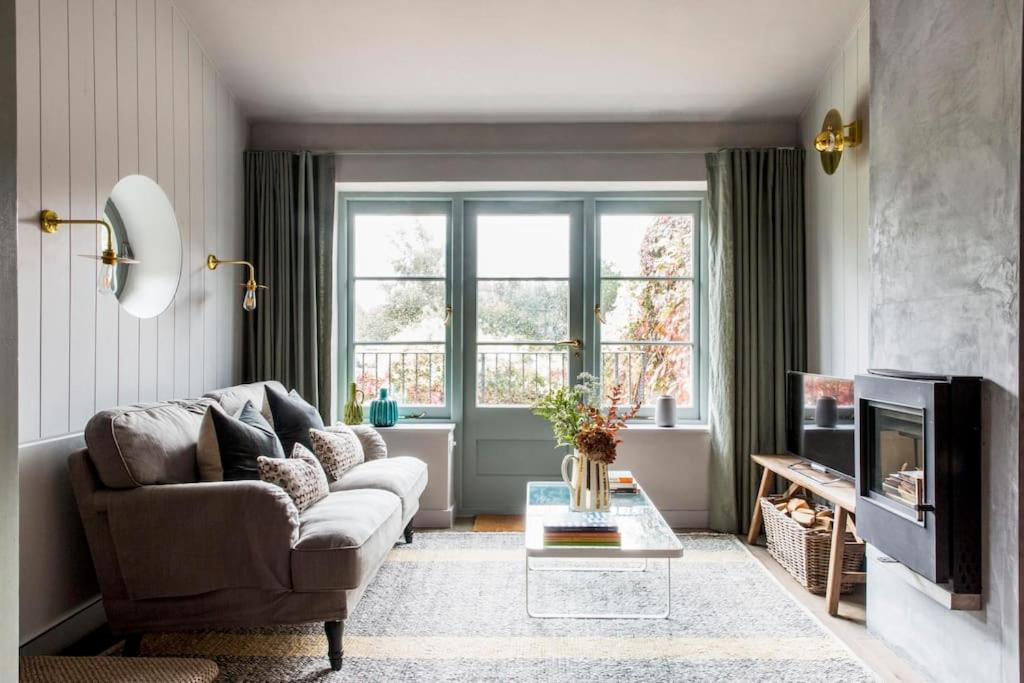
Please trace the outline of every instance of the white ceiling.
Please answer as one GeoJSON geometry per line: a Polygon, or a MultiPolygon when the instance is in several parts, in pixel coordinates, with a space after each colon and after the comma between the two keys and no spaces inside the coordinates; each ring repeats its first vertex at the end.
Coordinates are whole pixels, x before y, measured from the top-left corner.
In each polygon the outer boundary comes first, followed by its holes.
{"type": "Polygon", "coordinates": [[[175,0],[178,7],[249,116],[254,119],[335,122],[682,121],[790,118],[798,115],[868,3],[863,0],[175,0]]]}

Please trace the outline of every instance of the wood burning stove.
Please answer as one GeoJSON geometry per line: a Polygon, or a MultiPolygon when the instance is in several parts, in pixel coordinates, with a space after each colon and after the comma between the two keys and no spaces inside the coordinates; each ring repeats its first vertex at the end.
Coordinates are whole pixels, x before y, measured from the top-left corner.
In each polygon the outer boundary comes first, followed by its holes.
{"type": "Polygon", "coordinates": [[[855,377],[857,527],[860,535],[879,550],[937,584],[945,584],[954,593],[980,593],[981,589],[981,378],[924,374],[886,370],[869,370],[869,374],[855,377]]]}

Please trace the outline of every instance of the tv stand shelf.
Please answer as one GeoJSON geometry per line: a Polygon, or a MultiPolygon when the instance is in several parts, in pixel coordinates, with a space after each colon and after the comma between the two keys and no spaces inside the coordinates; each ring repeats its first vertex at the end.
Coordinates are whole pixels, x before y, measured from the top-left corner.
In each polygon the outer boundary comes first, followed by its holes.
{"type": "Polygon", "coordinates": [[[770,494],[775,475],[791,483],[794,489],[801,488],[833,504],[835,513],[826,595],[828,613],[832,616],[837,616],[841,582],[865,582],[865,572],[842,572],[845,543],[842,535],[846,529],[848,518],[855,513],[857,495],[853,482],[841,479],[832,480],[831,476],[806,467],[806,461],[793,456],[783,455],[763,455],[753,454],[750,459],[764,469],[755,503],[747,539],[748,544],[755,545],[759,537],[763,521],[759,499],[770,494]]]}

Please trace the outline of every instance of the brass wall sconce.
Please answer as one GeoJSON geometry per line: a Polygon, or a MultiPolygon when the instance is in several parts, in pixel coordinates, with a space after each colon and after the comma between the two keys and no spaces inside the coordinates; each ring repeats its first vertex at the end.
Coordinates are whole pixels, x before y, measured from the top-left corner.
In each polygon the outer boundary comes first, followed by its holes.
{"type": "Polygon", "coordinates": [[[815,138],[814,144],[816,150],[820,152],[822,166],[827,175],[833,175],[840,162],[844,149],[852,148],[861,144],[862,138],[862,128],[859,119],[844,125],[840,113],[835,109],[831,109],[826,115],[823,122],[821,131],[815,138]]]}
{"type": "Polygon", "coordinates": [[[115,293],[117,286],[116,266],[121,265],[137,265],[140,261],[124,256],[119,256],[115,248],[115,239],[113,227],[106,221],[98,219],[62,219],[54,210],[43,210],[40,214],[40,226],[43,232],[50,234],[56,233],[61,225],[102,225],[105,229],[105,245],[100,255],[86,254],[80,254],[81,257],[97,260],[101,262],[97,291],[101,294],[107,295],[115,293]]]}
{"type": "Polygon", "coordinates": [[[248,268],[249,276],[248,281],[240,285],[246,289],[243,299],[242,305],[244,310],[249,311],[253,311],[256,307],[256,289],[268,289],[266,285],[258,284],[255,278],[255,269],[251,262],[243,260],[236,260],[220,259],[211,253],[208,257],[206,264],[208,269],[214,270],[220,265],[242,265],[248,268]]]}

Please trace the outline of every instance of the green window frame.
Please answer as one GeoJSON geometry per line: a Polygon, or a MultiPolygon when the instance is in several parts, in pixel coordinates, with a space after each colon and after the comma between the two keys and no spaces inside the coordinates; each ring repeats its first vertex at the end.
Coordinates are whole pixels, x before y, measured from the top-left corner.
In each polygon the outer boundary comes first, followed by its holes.
{"type": "MultiPolygon", "coordinates": [[[[399,200],[382,198],[342,199],[342,209],[338,215],[342,218],[339,263],[344,264],[343,291],[339,300],[345,302],[343,313],[339,318],[345,321],[344,330],[338,329],[339,346],[345,349],[340,375],[342,382],[337,393],[340,403],[347,399],[348,383],[354,381],[362,388],[375,383],[367,378],[369,363],[366,358],[373,356],[374,378],[386,377],[392,393],[399,402],[403,418],[447,419],[452,417],[453,379],[452,333],[454,320],[442,310],[434,313],[443,317],[443,339],[410,339],[397,341],[384,339],[358,338],[356,296],[360,285],[381,283],[406,284],[440,284],[444,294],[444,309],[452,312],[453,252],[452,204],[450,200],[432,199],[399,200]],[[358,216],[443,216],[445,223],[444,247],[445,263],[443,273],[403,275],[397,274],[358,275],[355,264],[358,216]],[[424,389],[429,393],[436,385],[442,388],[444,399],[440,404],[404,400],[407,395],[422,395],[424,389]],[[443,376],[438,385],[434,380],[443,370],[443,376]],[[425,350],[436,347],[440,352],[425,350]]],[[[368,389],[363,402],[367,403],[374,398],[368,389]]]]}
{"type": "MultiPolygon", "coordinates": [[[[464,263],[473,257],[463,231],[466,203],[486,201],[547,200],[578,202],[583,216],[583,271],[573,290],[581,293],[585,340],[583,370],[601,377],[602,327],[595,310],[600,301],[602,282],[615,278],[601,276],[600,216],[627,213],[689,213],[696,217],[692,235],[692,274],[670,279],[689,282],[693,303],[690,341],[666,344],[692,348],[691,367],[694,400],[690,406],[677,406],[677,417],[680,423],[705,424],[708,414],[707,341],[707,203],[704,191],[678,192],[476,192],[454,193],[338,193],[338,321],[336,336],[338,343],[338,412],[347,395],[347,384],[355,377],[356,349],[363,340],[355,340],[355,287],[362,278],[354,276],[353,217],[359,213],[420,215],[443,213],[447,218],[444,288],[446,306],[453,308],[444,338],[445,367],[444,406],[399,406],[402,418],[461,421],[464,400],[463,372],[465,327],[477,322],[463,318],[464,263]]],[[[637,417],[648,420],[653,414],[653,405],[645,405],[637,417]]]]}

